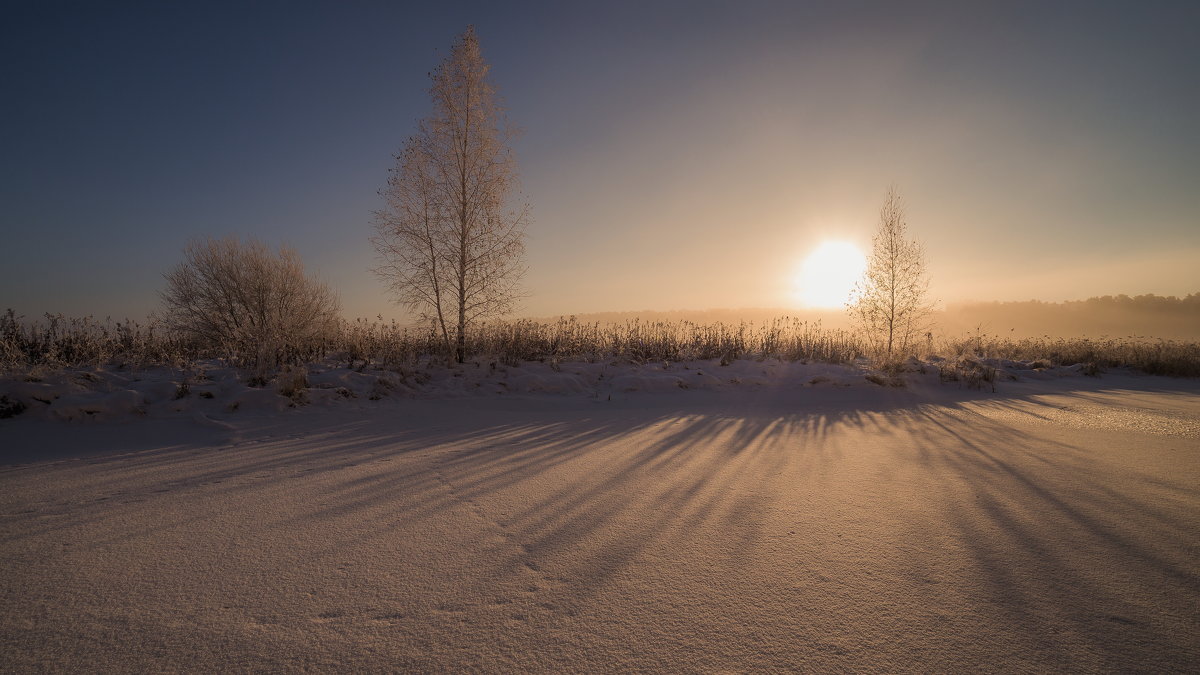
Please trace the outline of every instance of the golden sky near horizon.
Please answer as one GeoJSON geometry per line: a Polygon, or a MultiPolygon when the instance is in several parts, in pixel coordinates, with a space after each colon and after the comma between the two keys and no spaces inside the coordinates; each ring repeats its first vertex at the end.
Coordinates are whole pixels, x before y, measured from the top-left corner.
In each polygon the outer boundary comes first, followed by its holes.
{"type": "Polygon", "coordinates": [[[524,197],[532,207],[522,316],[546,316],[613,311],[802,306],[814,297],[827,304],[844,289],[849,257],[825,259],[807,272],[802,265],[820,246],[842,241],[868,253],[885,193],[894,184],[906,202],[908,231],[926,247],[931,297],[948,303],[972,300],[1068,300],[1115,294],[1181,295],[1200,291],[1200,86],[1200,52],[1193,34],[1200,5],[960,3],[921,5],[762,2],[752,11],[735,5],[612,3],[602,7],[430,6],[417,21],[397,8],[298,7],[283,27],[272,11],[196,5],[180,10],[113,8],[69,16],[32,5],[1,29],[11,53],[0,127],[5,139],[0,192],[5,239],[0,249],[0,305],[34,317],[46,312],[136,318],[156,310],[163,277],[191,238],[237,235],[290,246],[340,295],[346,316],[405,318],[373,275],[372,220],[395,153],[430,109],[427,74],[467,24],[474,24],[511,122],[525,129],[515,145],[524,197]],[[329,49],[311,50],[314,35],[329,49]]]}

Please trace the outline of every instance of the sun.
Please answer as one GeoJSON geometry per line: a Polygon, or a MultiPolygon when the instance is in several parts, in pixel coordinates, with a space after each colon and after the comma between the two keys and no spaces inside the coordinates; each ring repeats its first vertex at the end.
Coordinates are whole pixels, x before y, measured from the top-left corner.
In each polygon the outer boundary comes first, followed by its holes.
{"type": "Polygon", "coordinates": [[[815,248],[802,262],[795,283],[795,296],[803,307],[818,309],[842,308],[849,299],[855,284],[861,277],[866,267],[866,257],[855,244],[844,241],[825,241],[815,248]]]}

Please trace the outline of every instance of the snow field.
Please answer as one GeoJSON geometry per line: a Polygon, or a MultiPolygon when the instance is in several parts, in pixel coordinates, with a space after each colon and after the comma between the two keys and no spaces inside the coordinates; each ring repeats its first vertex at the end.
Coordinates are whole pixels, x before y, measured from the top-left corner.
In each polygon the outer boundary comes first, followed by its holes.
{"type": "Polygon", "coordinates": [[[387,397],[370,400],[381,374],[334,367],[308,372],[308,405],[243,381],[215,367],[181,399],[173,398],[170,376],[46,376],[35,393],[123,401],[133,392],[143,413],[93,411],[81,420],[50,414],[59,400],[0,422],[0,598],[2,670],[221,672],[261,670],[465,672],[828,671],[1179,672],[1200,661],[1200,530],[1200,382],[1111,372],[1099,378],[1032,371],[992,392],[941,382],[935,372],[905,373],[906,387],[877,386],[853,368],[748,362],[729,366],[563,364],[398,373],[387,397]]]}

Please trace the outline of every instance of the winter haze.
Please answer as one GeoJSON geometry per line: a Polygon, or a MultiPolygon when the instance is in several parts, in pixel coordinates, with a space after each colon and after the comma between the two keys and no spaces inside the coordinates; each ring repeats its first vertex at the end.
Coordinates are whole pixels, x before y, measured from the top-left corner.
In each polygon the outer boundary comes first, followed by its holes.
{"type": "Polygon", "coordinates": [[[1188,28],[1198,17],[1193,4],[1160,2],[1138,7],[1091,3],[936,3],[902,7],[887,3],[670,3],[500,7],[483,3],[452,8],[378,3],[339,7],[317,3],[53,5],[18,3],[3,21],[2,197],[5,244],[0,250],[0,304],[32,317],[45,313],[141,318],[156,307],[162,272],[191,237],[236,234],[289,245],[341,295],[344,315],[405,318],[369,272],[375,257],[366,239],[392,157],[428,106],[426,73],[466,24],[475,24],[512,121],[527,131],[515,144],[523,193],[531,200],[525,316],[554,316],[589,312],[798,306],[798,265],[824,239],[868,247],[886,186],[897,182],[908,204],[909,227],[928,249],[932,297],[944,301],[1060,301],[1119,294],[1183,295],[1200,290],[1195,157],[1200,155],[1200,92],[1191,84],[1200,61],[1188,28]]]}

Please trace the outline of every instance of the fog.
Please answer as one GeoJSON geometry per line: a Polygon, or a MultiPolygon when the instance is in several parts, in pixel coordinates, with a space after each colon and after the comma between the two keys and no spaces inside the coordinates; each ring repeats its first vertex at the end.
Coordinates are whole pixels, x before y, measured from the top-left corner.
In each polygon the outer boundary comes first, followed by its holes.
{"type": "MultiPolygon", "coordinates": [[[[1080,301],[1046,302],[1033,300],[1020,302],[978,302],[952,303],[932,313],[932,332],[947,337],[969,336],[977,333],[1014,337],[1082,337],[1101,338],[1149,337],[1176,340],[1200,340],[1200,292],[1181,297],[1150,295],[1129,296],[1125,295],[1095,297],[1080,301]]],[[[613,311],[572,315],[576,320],[585,323],[622,323],[635,320],[646,322],[687,321],[699,324],[751,322],[761,324],[783,318],[809,322],[830,329],[852,329],[852,324],[845,311],[778,308],[743,308],[739,309],[613,311]]],[[[550,322],[569,317],[543,316],[531,318],[537,321],[550,322]]]]}

